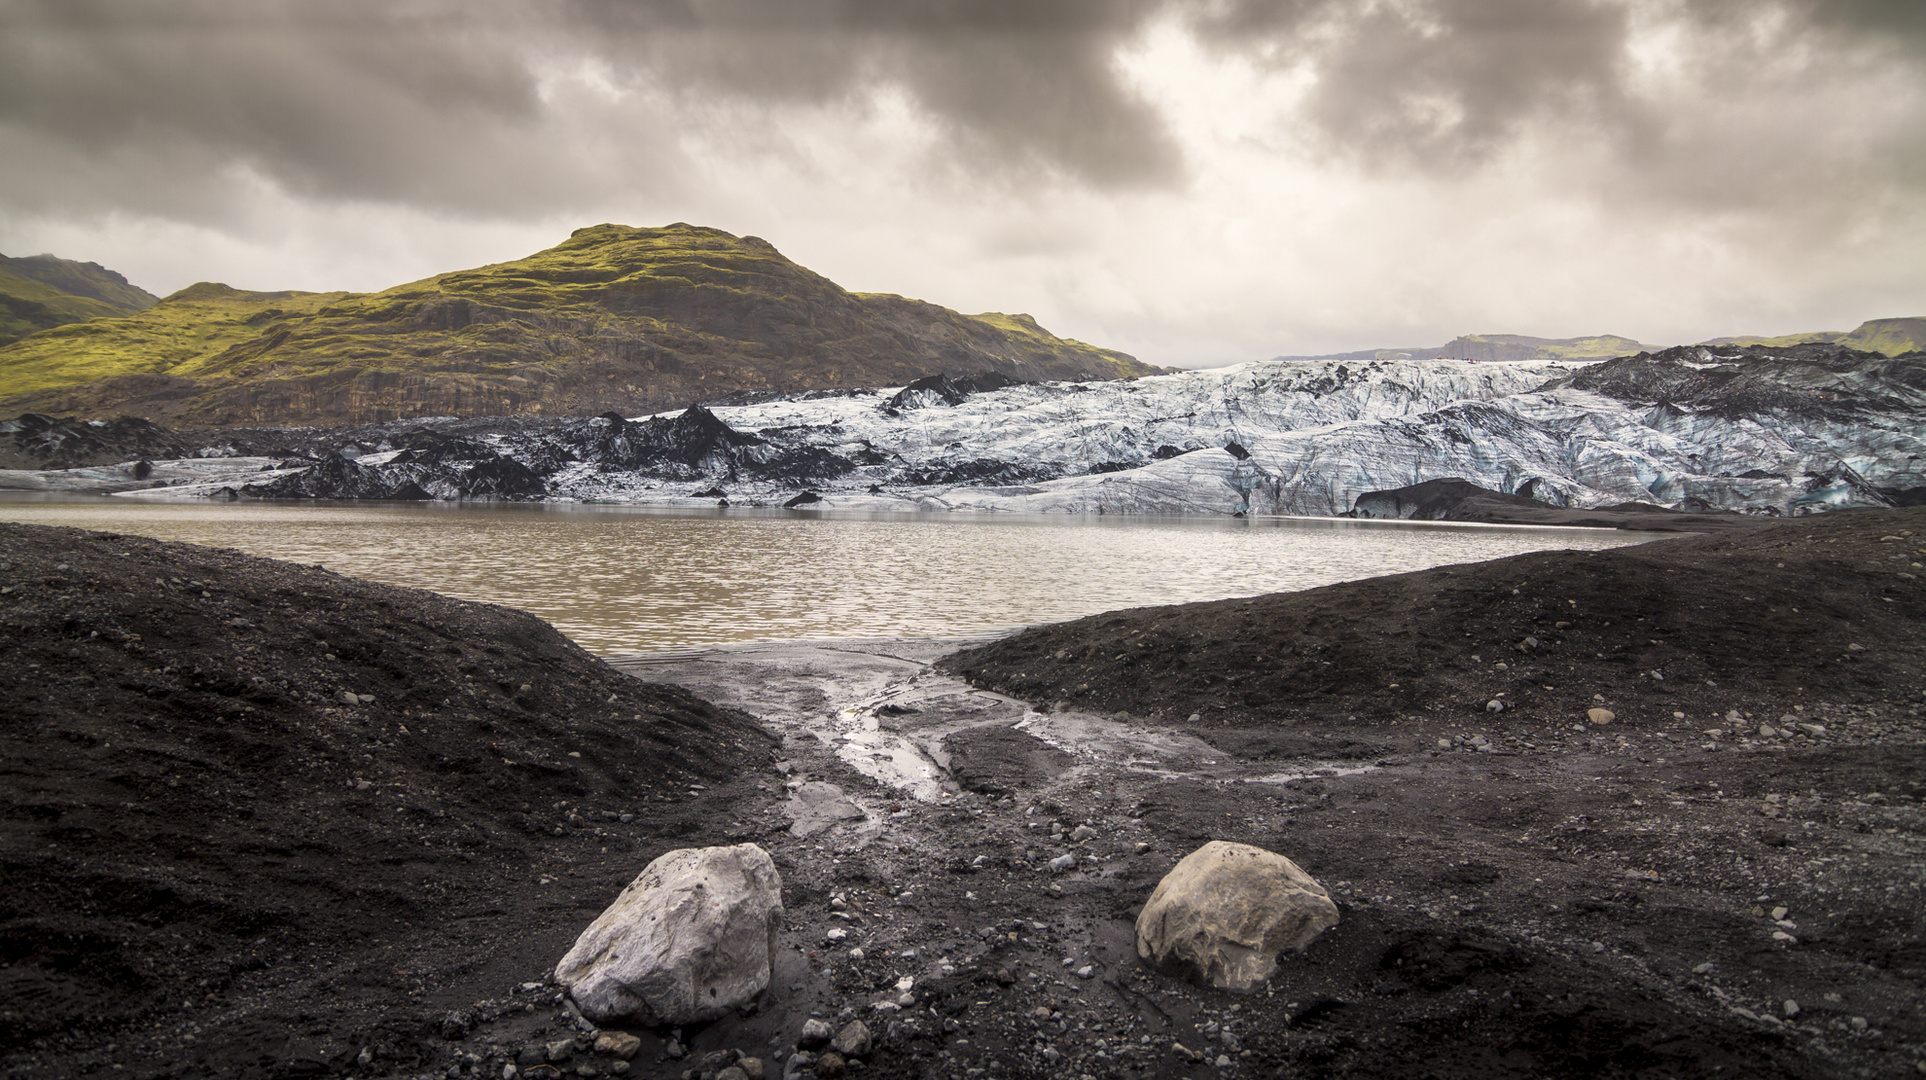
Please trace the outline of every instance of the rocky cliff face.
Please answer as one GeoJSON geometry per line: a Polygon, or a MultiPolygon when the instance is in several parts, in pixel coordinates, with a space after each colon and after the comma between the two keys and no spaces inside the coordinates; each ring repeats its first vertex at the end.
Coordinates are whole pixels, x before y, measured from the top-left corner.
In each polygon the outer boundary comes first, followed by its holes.
{"type": "Polygon", "coordinates": [[[1550,507],[1593,508],[1630,504],[1675,510],[1794,514],[1837,507],[1926,503],[1926,354],[1891,357],[1807,344],[1789,350],[1690,347],[1584,366],[1449,361],[1273,362],[1104,383],[931,378],[879,389],[809,393],[632,419],[441,421],[326,432],[225,432],[215,453],[251,455],[222,483],[242,495],[582,499],[669,505],[781,505],[808,491],[830,509],[1000,509],[1033,512],[1424,516],[1425,496],[1391,502],[1381,494],[1448,479],[1550,507]]]}
{"type": "Polygon", "coordinates": [[[1026,315],[967,315],[904,297],[852,293],[785,258],[764,240],[679,224],[655,230],[608,225],[579,230],[562,244],[523,260],[452,273],[374,294],[247,293],[210,283],[193,286],[134,318],[51,330],[0,350],[0,408],[96,417],[127,413],[174,424],[354,424],[433,416],[636,414],[739,395],[766,396],[823,388],[901,384],[931,372],[990,372],[1016,380],[1112,379],[1154,371],[1126,355],[1053,336],[1026,315]]]}

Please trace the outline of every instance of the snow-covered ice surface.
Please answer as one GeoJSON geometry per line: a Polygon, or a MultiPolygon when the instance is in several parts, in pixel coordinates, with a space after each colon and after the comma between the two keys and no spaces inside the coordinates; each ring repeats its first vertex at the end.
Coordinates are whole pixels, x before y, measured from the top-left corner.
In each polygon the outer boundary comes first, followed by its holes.
{"type": "Polygon", "coordinates": [[[1274,361],[1116,382],[1026,384],[982,389],[933,377],[904,388],[824,392],[625,421],[603,418],[537,425],[507,421],[498,435],[456,438],[424,429],[334,455],[306,469],[264,469],[261,460],[234,460],[233,476],[210,475],[211,462],[179,486],[141,494],[389,498],[537,498],[676,506],[781,505],[809,492],[821,508],[1107,513],[1230,513],[1248,492],[1251,513],[1324,516],[1351,513],[1362,494],[1451,477],[1560,506],[1588,508],[1628,502],[1778,514],[1915,500],[1926,493],[1926,360],[1809,348],[1780,352],[1693,347],[1587,365],[1440,360],[1274,361]]]}

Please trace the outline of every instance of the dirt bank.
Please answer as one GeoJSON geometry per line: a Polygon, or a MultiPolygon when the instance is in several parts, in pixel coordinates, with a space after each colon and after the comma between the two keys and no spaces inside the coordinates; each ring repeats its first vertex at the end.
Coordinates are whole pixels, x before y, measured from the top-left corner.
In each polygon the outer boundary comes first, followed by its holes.
{"type": "Polygon", "coordinates": [[[531,615],[220,550],[76,530],[0,524],[0,677],[5,686],[0,771],[0,1060],[9,1074],[82,1075],[125,1067],[156,1076],[347,1068],[365,1045],[389,1068],[439,1055],[435,1024],[446,1011],[538,972],[580,927],[544,915],[599,858],[630,861],[683,835],[718,842],[730,833],[729,788],[770,759],[771,740],[754,722],[677,690],[622,677],[531,615]]]}
{"type": "Polygon", "coordinates": [[[1485,718],[1493,700],[1504,710],[1492,720],[1509,731],[1578,720],[1600,699],[1634,725],[1682,710],[1707,719],[1735,707],[1786,708],[1806,699],[1917,704],[1926,685],[1926,510],[1845,512],[1591,553],[1552,551],[1247,599],[1115,612],[1034,629],[961,654],[944,665],[974,682],[1029,700],[1068,704],[1220,726],[1357,718],[1366,724],[1412,718],[1485,718]]]}

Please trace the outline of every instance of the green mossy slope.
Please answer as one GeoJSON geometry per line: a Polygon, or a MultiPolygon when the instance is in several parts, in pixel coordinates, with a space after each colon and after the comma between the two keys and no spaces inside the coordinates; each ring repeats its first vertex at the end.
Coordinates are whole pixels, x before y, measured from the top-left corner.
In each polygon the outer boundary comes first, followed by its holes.
{"type": "Polygon", "coordinates": [[[644,413],[739,393],[896,384],[938,371],[959,374],[995,371],[1021,379],[1116,378],[1154,371],[1128,356],[1052,336],[1027,316],[965,316],[940,306],[894,296],[851,293],[787,259],[761,239],[676,223],[656,230],[605,224],[576,231],[566,242],[525,259],[441,275],[372,294],[245,293],[212,284],[195,285],[134,318],[55,329],[0,350],[0,412],[24,409],[95,416],[123,411],[161,422],[336,424],[432,415],[644,413]]]}
{"type": "Polygon", "coordinates": [[[1869,320],[1854,331],[1840,339],[1839,343],[1855,349],[1892,355],[1915,351],[1926,350],[1926,316],[1869,320]]]}
{"type": "Polygon", "coordinates": [[[112,318],[144,310],[157,302],[155,297],[128,283],[121,275],[92,263],[81,263],[46,255],[17,258],[0,255],[0,344],[11,342],[39,331],[96,318],[112,318]]]}
{"type": "Polygon", "coordinates": [[[1880,353],[1890,356],[1926,349],[1926,316],[1867,320],[1852,332],[1830,331],[1809,332],[1773,337],[1741,337],[1713,339],[1705,344],[1728,344],[1781,348],[1810,343],[1836,344],[1863,351],[1880,353]]]}
{"type": "Polygon", "coordinates": [[[1560,339],[1548,339],[1519,335],[1491,334],[1463,335],[1444,346],[1439,355],[1461,359],[1508,362],[1549,359],[1570,361],[1604,359],[1635,354],[1651,348],[1632,339],[1616,335],[1599,335],[1560,339]]]}

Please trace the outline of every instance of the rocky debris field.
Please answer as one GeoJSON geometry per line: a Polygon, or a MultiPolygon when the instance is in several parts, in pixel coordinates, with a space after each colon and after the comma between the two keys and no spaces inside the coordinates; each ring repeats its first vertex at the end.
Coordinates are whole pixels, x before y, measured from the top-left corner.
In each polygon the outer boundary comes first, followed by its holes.
{"type": "Polygon", "coordinates": [[[573,651],[529,618],[223,553],[65,531],[8,529],[0,663],[34,722],[9,721],[4,842],[9,891],[0,998],[15,1013],[0,1067],[17,1076],[796,1077],[1682,1076],[1899,1077],[1926,1071],[1926,731],[1919,679],[1926,510],[1848,512],[1600,553],[1549,553],[1280,596],[1109,615],[1025,632],[928,666],[946,647],[887,642],[799,659],[749,650],[663,657],[619,665],[718,702],[632,680],[573,651]],[[677,1029],[594,1024],[552,981],[557,960],[646,864],[669,849],[748,842],[766,849],[782,878],[784,907],[772,988],[752,1009],[677,1029]],[[1328,889],[1340,919],[1251,994],[1202,989],[1138,961],[1133,922],[1164,874],[1213,839],[1284,854],[1328,889]],[[151,696],[131,673],[170,665],[288,681],[286,724],[265,724],[265,703],[196,684],[151,696]],[[446,772],[430,767],[471,740],[471,714],[519,742],[446,772]],[[289,585],[201,623],[244,572],[289,585]],[[405,652],[416,610],[458,621],[454,641],[405,652]],[[115,611],[153,610],[132,650],[109,632],[107,599],[113,583],[115,611]],[[269,627],[243,665],[226,650],[233,617],[269,627]],[[547,684],[526,669],[576,687],[538,710],[517,703],[547,684]]]}

